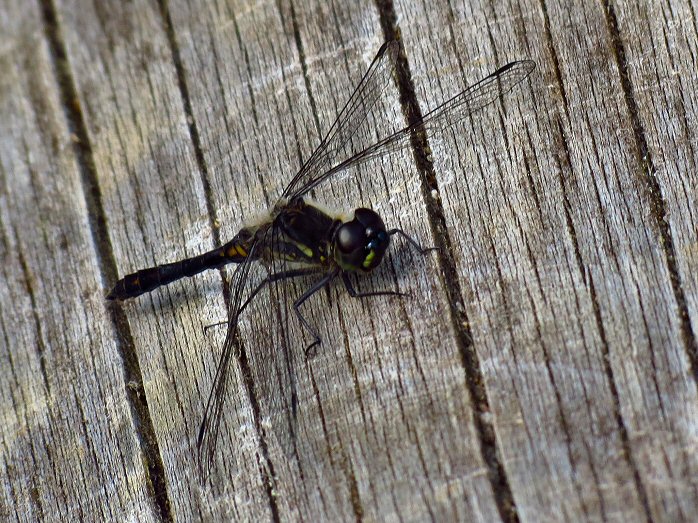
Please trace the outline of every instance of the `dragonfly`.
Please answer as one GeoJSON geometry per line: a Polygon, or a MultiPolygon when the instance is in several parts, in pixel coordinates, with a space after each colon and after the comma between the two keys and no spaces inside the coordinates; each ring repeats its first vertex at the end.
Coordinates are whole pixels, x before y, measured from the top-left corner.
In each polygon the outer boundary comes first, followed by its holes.
{"type": "Polygon", "coordinates": [[[147,268],[125,276],[116,283],[107,296],[109,300],[124,300],[136,297],[185,277],[190,277],[209,269],[217,269],[231,263],[238,264],[230,280],[231,297],[229,304],[227,332],[197,439],[198,458],[201,470],[210,468],[213,463],[229,381],[231,361],[239,352],[241,315],[261,290],[284,281],[304,277],[314,277],[313,283],[291,303],[293,312],[312,340],[306,348],[306,356],[322,342],[316,329],[301,312],[301,306],[312,296],[339,277],[351,297],[363,298],[381,295],[402,295],[397,291],[357,292],[349,275],[371,272],[380,265],[394,237],[399,236],[420,253],[426,253],[433,249],[423,247],[402,229],[386,227],[380,215],[370,208],[361,207],[348,214],[335,215],[310,199],[309,192],[343,172],[398,151],[409,149],[415,134],[440,132],[499,99],[527,77],[536,66],[532,60],[515,61],[507,64],[422,116],[416,121],[377,140],[372,140],[367,129],[370,115],[390,84],[396,71],[400,45],[395,40],[383,44],[368,69],[319,145],[286,186],[279,198],[262,219],[241,228],[231,241],[208,252],[172,263],[147,268]],[[257,281],[250,277],[251,267],[256,264],[265,267],[265,277],[257,281]]]}

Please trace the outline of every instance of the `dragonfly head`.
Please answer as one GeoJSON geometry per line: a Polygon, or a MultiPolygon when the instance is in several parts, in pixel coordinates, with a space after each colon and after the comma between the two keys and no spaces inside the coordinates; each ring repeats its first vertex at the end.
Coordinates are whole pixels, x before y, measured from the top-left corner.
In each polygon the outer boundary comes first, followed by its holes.
{"type": "Polygon", "coordinates": [[[360,270],[367,273],[379,265],[389,245],[390,239],[382,219],[373,210],[365,208],[359,208],[354,211],[354,219],[344,223],[337,229],[334,239],[334,252],[337,263],[345,270],[360,270]]]}

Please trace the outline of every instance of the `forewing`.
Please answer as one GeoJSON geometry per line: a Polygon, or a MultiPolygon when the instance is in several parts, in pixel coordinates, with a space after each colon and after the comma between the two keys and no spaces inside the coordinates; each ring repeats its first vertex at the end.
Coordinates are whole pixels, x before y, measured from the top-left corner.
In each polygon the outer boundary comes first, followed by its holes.
{"type": "Polygon", "coordinates": [[[472,114],[497,100],[510,91],[534,70],[535,62],[528,60],[509,63],[426,114],[418,121],[358,151],[339,162],[334,163],[330,168],[314,177],[307,176],[303,185],[298,185],[296,191],[299,195],[309,191],[331,176],[346,169],[355,167],[369,160],[381,157],[410,147],[412,134],[426,131],[431,132],[439,132],[467,118],[472,114]]]}
{"type": "MultiPolygon", "coordinates": [[[[322,175],[347,157],[346,149],[348,143],[364,136],[369,140],[371,135],[359,131],[390,82],[394,70],[399,47],[397,41],[388,41],[381,47],[368,70],[339,114],[321,143],[282,193],[287,199],[307,193],[308,187],[322,175]]],[[[369,145],[365,143],[363,147],[353,148],[358,152],[369,145]]]]}

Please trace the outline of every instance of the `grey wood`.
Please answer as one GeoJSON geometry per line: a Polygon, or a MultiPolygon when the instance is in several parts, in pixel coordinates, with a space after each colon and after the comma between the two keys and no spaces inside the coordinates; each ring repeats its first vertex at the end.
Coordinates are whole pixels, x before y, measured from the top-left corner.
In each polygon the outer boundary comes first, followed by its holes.
{"type": "MultiPolygon", "coordinates": [[[[505,3],[495,9],[469,2],[464,6],[419,10],[414,3],[404,3],[405,45],[419,48],[424,34],[442,26],[444,39],[433,45],[453,51],[436,59],[430,48],[421,52],[423,69],[415,69],[415,83],[431,95],[442,86],[461,81],[464,65],[492,55],[506,60],[533,54],[540,64],[538,79],[533,80],[532,96],[536,119],[518,122],[510,115],[521,112],[521,102],[506,102],[505,138],[487,122],[477,128],[474,156],[463,152],[449,164],[436,152],[437,166],[444,180],[441,193],[450,229],[460,248],[455,249],[463,287],[473,300],[464,305],[485,372],[500,447],[519,513],[526,520],[545,514],[552,519],[689,520],[696,508],[695,455],[689,450],[695,437],[696,402],[694,337],[688,334],[672,283],[673,255],[679,268],[691,261],[666,245],[655,204],[665,193],[653,194],[626,102],[613,40],[612,12],[627,13],[626,5],[591,5],[587,2],[505,3]],[[543,440],[545,452],[522,453],[521,448],[539,448],[543,440]],[[492,48],[492,42],[507,42],[511,49],[492,48]],[[454,71],[453,80],[438,71],[454,71]]],[[[677,230],[690,229],[689,244],[696,228],[689,214],[668,212],[677,230]]],[[[692,197],[685,191],[674,205],[682,209],[696,205],[694,188],[692,197]]],[[[628,21],[626,46],[634,49],[632,24],[628,21]]],[[[462,138],[446,147],[458,152],[462,138]]],[[[657,141],[657,154],[666,154],[657,141]]],[[[628,61],[629,72],[638,66],[628,61]]],[[[682,292],[695,296],[686,286],[682,292]]]]}
{"type": "MultiPolygon", "coordinates": [[[[84,114],[109,232],[109,239],[120,275],[157,262],[172,261],[213,248],[209,216],[203,193],[203,181],[197,162],[178,81],[176,68],[160,6],[151,2],[112,3],[65,1],[58,5],[65,41],[84,114]]],[[[222,449],[226,460],[241,467],[215,484],[221,491],[233,493],[222,502],[208,499],[197,483],[195,452],[196,434],[216,362],[215,349],[221,344],[220,331],[205,335],[203,328],[225,316],[219,275],[213,273],[166,291],[155,293],[123,305],[137,358],[141,363],[144,389],[161,452],[168,497],[173,515],[189,520],[222,512],[236,519],[250,520],[269,517],[269,503],[259,474],[257,433],[243,428],[252,424],[249,400],[241,387],[231,390],[230,409],[236,433],[242,431],[240,440],[222,449]]]]}
{"type": "MultiPolygon", "coordinates": [[[[5,278],[1,297],[3,405],[2,452],[5,479],[0,511],[4,519],[263,520],[690,521],[698,503],[697,415],[695,142],[695,10],[688,2],[384,2],[244,1],[95,2],[61,0],[39,4],[13,3],[0,5],[2,89],[0,225],[5,278]],[[244,353],[234,359],[215,465],[206,482],[197,474],[196,436],[226,330],[202,328],[225,318],[228,270],[203,274],[110,308],[101,299],[117,274],[198,254],[232,237],[241,225],[270,204],[320,141],[387,35],[400,35],[409,72],[402,72],[400,90],[425,112],[508,61],[530,57],[539,63],[535,73],[505,99],[442,134],[428,136],[427,162],[407,151],[358,169],[313,193],[314,199],[343,211],[366,204],[426,245],[439,244],[442,252],[420,257],[397,240],[382,268],[356,282],[361,291],[398,288],[409,296],[355,300],[339,284],[307,301],[302,310],[324,339],[314,358],[304,357],[306,333],[289,318],[289,351],[278,351],[276,297],[263,292],[243,321],[244,353]],[[297,395],[298,415],[291,416],[291,393],[297,395]]],[[[396,86],[389,88],[372,120],[377,136],[406,123],[396,86]]],[[[308,279],[286,287],[293,296],[301,294],[308,279]]]]}
{"type": "Polygon", "coordinates": [[[0,382],[0,456],[1,470],[0,517],[3,521],[118,520],[156,521],[157,513],[151,499],[154,494],[143,464],[137,422],[124,379],[127,374],[113,323],[103,298],[103,283],[96,257],[80,168],[75,156],[74,139],[66,119],[55,72],[55,63],[44,32],[44,24],[40,10],[23,2],[4,2],[0,19],[0,198],[0,258],[2,262],[0,292],[0,382]]]}

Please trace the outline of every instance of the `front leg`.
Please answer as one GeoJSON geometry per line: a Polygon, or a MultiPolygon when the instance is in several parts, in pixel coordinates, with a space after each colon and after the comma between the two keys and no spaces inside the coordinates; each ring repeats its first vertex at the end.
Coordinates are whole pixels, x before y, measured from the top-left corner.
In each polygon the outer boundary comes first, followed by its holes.
{"type": "Polygon", "coordinates": [[[423,247],[415,240],[402,230],[400,229],[393,229],[386,232],[390,236],[397,234],[401,236],[409,242],[413,247],[417,249],[420,254],[426,254],[433,251],[437,251],[439,249],[436,247],[423,247]]]}

